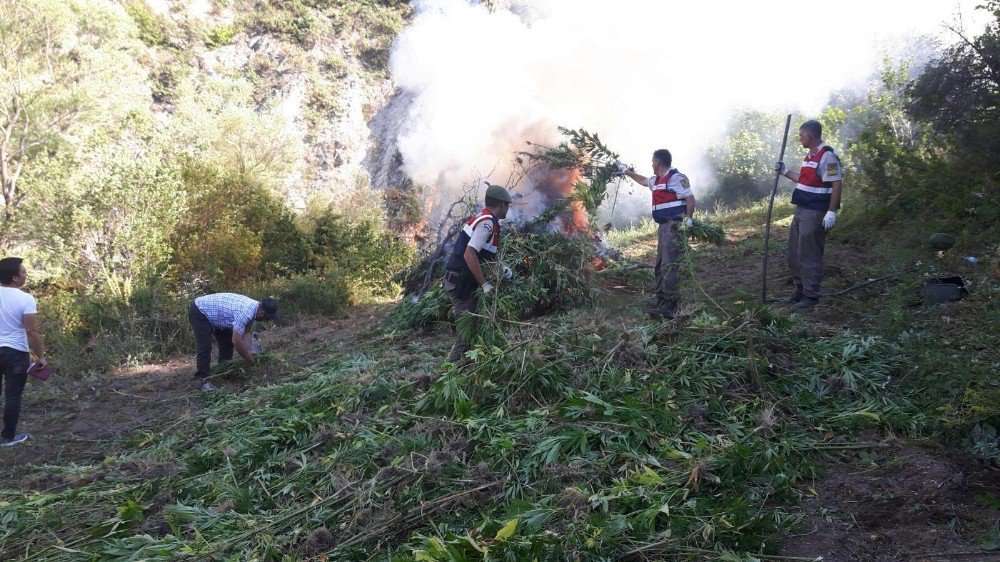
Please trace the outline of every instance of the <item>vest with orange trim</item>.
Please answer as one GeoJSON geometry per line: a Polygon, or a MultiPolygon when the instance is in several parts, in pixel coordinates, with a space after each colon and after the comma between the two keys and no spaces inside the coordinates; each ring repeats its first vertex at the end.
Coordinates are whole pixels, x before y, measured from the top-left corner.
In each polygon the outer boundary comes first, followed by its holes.
{"type": "Polygon", "coordinates": [[[830,146],[823,146],[811,158],[807,153],[800,171],[798,183],[792,195],[792,203],[799,206],[818,211],[827,211],[829,208],[833,186],[832,182],[823,182],[819,167],[820,161],[827,151],[834,152],[830,146]]]}
{"type": "Polygon", "coordinates": [[[651,189],[652,197],[652,217],[656,223],[663,223],[681,218],[686,213],[686,202],[678,197],[674,191],[667,189],[668,182],[676,174],[680,172],[675,168],[671,168],[665,176],[655,178],[654,185],[651,189]]]}
{"type": "Polygon", "coordinates": [[[475,228],[484,221],[489,220],[493,222],[493,229],[492,236],[478,253],[479,261],[484,262],[489,262],[495,259],[497,254],[500,236],[500,230],[498,220],[489,209],[485,208],[467,221],[460,232],[445,268],[454,271],[468,271],[468,267],[464,259],[464,255],[473,234],[475,228]]]}

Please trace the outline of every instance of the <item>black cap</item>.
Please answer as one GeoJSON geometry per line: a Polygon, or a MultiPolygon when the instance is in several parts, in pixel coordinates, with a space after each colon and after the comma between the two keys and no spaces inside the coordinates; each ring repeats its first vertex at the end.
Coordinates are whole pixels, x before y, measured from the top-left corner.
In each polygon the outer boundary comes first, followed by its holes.
{"type": "Polygon", "coordinates": [[[276,320],[280,319],[278,312],[278,303],[273,297],[266,297],[261,301],[260,308],[264,312],[266,320],[276,320]]]}

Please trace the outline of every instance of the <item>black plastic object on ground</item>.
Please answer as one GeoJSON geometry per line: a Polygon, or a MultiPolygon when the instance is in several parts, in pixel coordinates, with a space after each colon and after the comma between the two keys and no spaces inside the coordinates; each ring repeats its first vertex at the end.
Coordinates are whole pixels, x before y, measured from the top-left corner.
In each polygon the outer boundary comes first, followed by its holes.
{"type": "Polygon", "coordinates": [[[941,251],[947,250],[954,246],[956,242],[955,236],[947,233],[934,233],[929,239],[929,244],[933,249],[941,251]]]}
{"type": "Polygon", "coordinates": [[[927,280],[921,287],[921,295],[926,303],[941,303],[958,301],[969,293],[963,278],[959,276],[953,276],[927,280]]]}

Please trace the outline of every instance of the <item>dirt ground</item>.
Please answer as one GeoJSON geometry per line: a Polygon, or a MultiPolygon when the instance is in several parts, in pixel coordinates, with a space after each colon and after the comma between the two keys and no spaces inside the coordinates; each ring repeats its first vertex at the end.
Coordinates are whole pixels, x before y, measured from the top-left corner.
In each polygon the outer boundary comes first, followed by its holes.
{"type": "Polygon", "coordinates": [[[828,562],[855,561],[894,561],[898,560],[931,561],[958,560],[973,561],[1000,560],[1000,550],[987,551],[988,548],[1000,549],[995,535],[1000,511],[977,497],[1000,491],[1000,473],[964,459],[951,457],[938,448],[887,441],[884,448],[863,457],[855,454],[826,462],[827,475],[812,487],[816,494],[802,503],[803,517],[799,534],[786,538],[781,547],[782,556],[819,557],[828,562]]]}

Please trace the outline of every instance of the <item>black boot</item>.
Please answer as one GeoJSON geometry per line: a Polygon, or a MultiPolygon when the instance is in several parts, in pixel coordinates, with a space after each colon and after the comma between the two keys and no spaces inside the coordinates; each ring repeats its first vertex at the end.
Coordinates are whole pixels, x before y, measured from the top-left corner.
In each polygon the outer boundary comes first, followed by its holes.
{"type": "Polygon", "coordinates": [[[648,309],[646,311],[650,316],[670,319],[676,316],[677,302],[672,300],[662,300],[658,305],[648,309]]]}
{"type": "Polygon", "coordinates": [[[808,297],[804,297],[794,305],[794,308],[799,309],[807,309],[815,306],[819,304],[819,299],[808,297]]]}
{"type": "Polygon", "coordinates": [[[802,300],[804,296],[802,285],[797,285],[795,291],[792,296],[788,298],[786,302],[789,304],[796,304],[802,300]]]}

